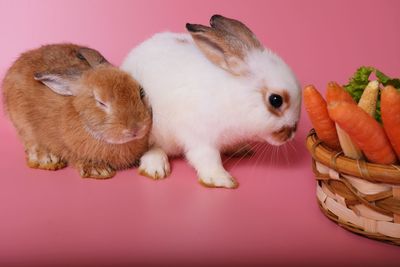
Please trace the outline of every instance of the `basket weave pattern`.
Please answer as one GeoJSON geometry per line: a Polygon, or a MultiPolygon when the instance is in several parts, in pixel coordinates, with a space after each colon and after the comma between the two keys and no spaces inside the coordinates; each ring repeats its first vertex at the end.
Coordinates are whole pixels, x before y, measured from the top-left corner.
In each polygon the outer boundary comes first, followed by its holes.
{"type": "Polygon", "coordinates": [[[313,158],[313,170],[317,183],[317,198],[322,212],[329,218],[346,229],[358,234],[371,238],[397,245],[400,245],[400,166],[396,165],[383,165],[368,163],[361,160],[354,160],[343,156],[341,152],[333,151],[322,144],[313,129],[307,137],[307,147],[313,158]]]}

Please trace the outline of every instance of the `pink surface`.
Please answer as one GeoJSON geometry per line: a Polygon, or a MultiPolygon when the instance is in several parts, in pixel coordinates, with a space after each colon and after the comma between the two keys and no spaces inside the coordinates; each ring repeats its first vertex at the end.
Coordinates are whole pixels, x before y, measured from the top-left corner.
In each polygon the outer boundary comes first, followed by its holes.
{"type": "MultiPolygon", "coordinates": [[[[167,180],[156,182],[138,175],[135,170],[122,171],[113,179],[105,181],[85,180],[80,178],[76,170],[69,168],[55,172],[32,170],[25,166],[23,149],[10,122],[0,114],[0,171],[0,266],[75,266],[169,265],[174,264],[189,265],[222,264],[245,265],[257,264],[309,266],[313,265],[346,266],[352,263],[362,266],[399,266],[400,256],[399,248],[354,235],[338,227],[321,214],[315,201],[315,184],[304,142],[310,123],[303,112],[298,134],[295,141],[277,154],[271,149],[250,159],[230,160],[226,166],[241,184],[237,190],[207,189],[198,185],[194,171],[181,159],[172,160],[173,172],[167,180]]],[[[218,13],[244,21],[259,37],[264,44],[279,53],[293,68],[302,84],[313,83],[323,91],[326,83],[333,79],[343,84],[357,67],[364,64],[376,66],[390,75],[400,76],[399,1],[222,1],[76,1],[10,1],[0,0],[0,78],[20,52],[43,44],[66,41],[88,45],[98,49],[115,64],[119,64],[131,48],[155,32],[167,30],[183,31],[185,22],[206,23],[212,14],[218,13]]]]}

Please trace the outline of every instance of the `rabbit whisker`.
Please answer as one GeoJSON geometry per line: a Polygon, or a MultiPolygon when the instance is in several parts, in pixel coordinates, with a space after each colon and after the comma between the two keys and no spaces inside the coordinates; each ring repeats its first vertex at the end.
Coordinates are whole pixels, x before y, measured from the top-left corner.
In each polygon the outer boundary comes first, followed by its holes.
{"type": "Polygon", "coordinates": [[[258,164],[262,155],[264,152],[266,147],[265,143],[259,143],[257,154],[257,156],[256,160],[253,165],[252,168],[252,172],[254,175],[255,168],[258,164]]]}
{"type": "MultiPolygon", "coordinates": [[[[251,151],[257,148],[258,144],[254,144],[256,145],[252,145],[247,153],[246,153],[239,158],[232,167],[231,169],[233,169],[246,157],[248,153],[251,153],[251,151]]],[[[253,154],[250,158],[254,156],[253,154]]],[[[248,145],[247,143],[246,146],[248,145]]]]}
{"type": "MultiPolygon", "coordinates": [[[[229,155],[229,157],[224,160],[223,163],[224,164],[228,161],[232,159],[234,157],[239,154],[247,147],[248,147],[248,144],[246,143],[244,144],[237,149],[234,153],[229,155]]],[[[250,150],[245,152],[244,156],[246,156],[250,153],[252,148],[250,148],[250,150]]]]}

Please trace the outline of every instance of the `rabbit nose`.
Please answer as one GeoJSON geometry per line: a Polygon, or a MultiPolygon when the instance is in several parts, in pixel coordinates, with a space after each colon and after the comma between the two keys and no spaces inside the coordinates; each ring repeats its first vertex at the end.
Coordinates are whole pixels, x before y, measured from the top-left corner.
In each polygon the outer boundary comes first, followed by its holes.
{"type": "Polygon", "coordinates": [[[141,125],[143,126],[135,126],[130,129],[125,129],[124,128],[123,133],[126,137],[133,138],[141,138],[146,134],[147,126],[145,125],[141,125]]]}
{"type": "Polygon", "coordinates": [[[297,128],[297,123],[292,126],[284,126],[280,129],[279,130],[274,132],[273,134],[276,139],[282,142],[284,142],[288,140],[293,138],[297,128]]]}

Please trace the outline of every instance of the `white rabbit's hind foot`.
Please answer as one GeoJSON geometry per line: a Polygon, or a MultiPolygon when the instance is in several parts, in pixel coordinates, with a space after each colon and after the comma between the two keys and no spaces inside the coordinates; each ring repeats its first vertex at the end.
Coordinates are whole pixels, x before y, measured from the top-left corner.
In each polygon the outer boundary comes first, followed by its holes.
{"type": "Polygon", "coordinates": [[[36,146],[32,146],[26,149],[26,153],[27,165],[31,168],[41,169],[46,170],[56,170],[61,169],[67,166],[67,163],[60,157],[48,152],[45,152],[41,150],[36,146]]]}
{"type": "Polygon", "coordinates": [[[206,187],[213,188],[224,188],[233,189],[238,188],[239,184],[233,177],[227,176],[208,176],[204,177],[199,177],[199,183],[204,186],[206,187]]]}
{"type": "Polygon", "coordinates": [[[170,173],[170,166],[168,161],[168,157],[162,149],[153,147],[142,156],[140,160],[139,173],[144,176],[151,178],[155,180],[166,178],[170,173]]]}

